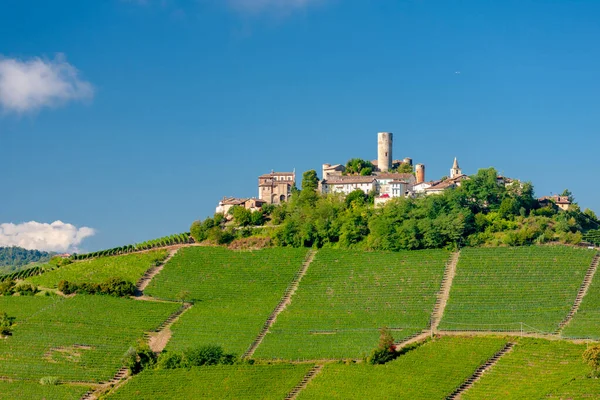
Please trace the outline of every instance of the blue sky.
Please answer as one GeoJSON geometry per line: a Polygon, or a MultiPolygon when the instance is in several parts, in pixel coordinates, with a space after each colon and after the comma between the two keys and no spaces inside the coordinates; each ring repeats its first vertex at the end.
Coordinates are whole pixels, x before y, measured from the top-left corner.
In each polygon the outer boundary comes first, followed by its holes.
{"type": "Polygon", "coordinates": [[[456,155],[465,174],[492,165],[505,175],[533,182],[539,196],[571,189],[581,206],[600,211],[600,188],[596,185],[600,98],[600,1],[496,1],[232,0],[42,1],[4,0],[0,5],[0,152],[3,187],[0,211],[0,244],[10,244],[20,231],[22,239],[38,235],[37,247],[59,249],[68,245],[89,250],[127,244],[187,230],[193,220],[211,215],[221,196],[256,196],[257,176],[272,170],[319,170],[322,162],[341,163],[352,157],[375,159],[377,131],[395,132],[394,158],[410,157],[427,166],[427,178],[446,176],[456,155]],[[65,224],[46,225],[58,220],[65,224]]]}

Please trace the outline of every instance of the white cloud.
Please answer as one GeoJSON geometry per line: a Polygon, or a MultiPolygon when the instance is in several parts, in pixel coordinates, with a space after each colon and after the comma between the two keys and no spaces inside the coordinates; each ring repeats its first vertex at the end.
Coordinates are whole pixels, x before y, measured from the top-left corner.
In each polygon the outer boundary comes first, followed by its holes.
{"type": "Polygon", "coordinates": [[[327,0],[228,0],[231,7],[238,11],[243,12],[258,13],[265,12],[288,13],[314,5],[325,2],[327,0]]]}
{"type": "Polygon", "coordinates": [[[19,224],[7,223],[0,224],[0,247],[17,246],[29,249],[34,249],[59,252],[73,251],[77,251],[77,247],[85,238],[95,235],[95,230],[88,227],[78,228],[74,225],[57,221],[50,224],[31,221],[19,224]]]}
{"type": "Polygon", "coordinates": [[[93,85],[79,78],[79,72],[75,67],[68,63],[62,54],[58,54],[53,60],[43,60],[39,58],[35,58],[28,60],[20,60],[12,58],[0,58],[0,107],[6,112],[22,113],[39,109],[43,107],[55,107],[72,100],[79,100],[92,98],[94,93],[93,85]]]}

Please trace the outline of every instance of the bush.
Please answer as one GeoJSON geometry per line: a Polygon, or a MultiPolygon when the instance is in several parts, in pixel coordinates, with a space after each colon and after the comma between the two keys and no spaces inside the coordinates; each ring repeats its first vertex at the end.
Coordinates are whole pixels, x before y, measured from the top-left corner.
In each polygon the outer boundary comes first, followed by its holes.
{"type": "Polygon", "coordinates": [[[69,295],[76,292],[77,290],[77,285],[73,283],[71,283],[65,280],[61,280],[58,285],[58,290],[64,294],[69,295]]]}
{"type": "Polygon", "coordinates": [[[0,282],[0,295],[4,295],[8,296],[13,294],[15,285],[15,281],[9,278],[4,281],[0,282]]]}
{"type": "Polygon", "coordinates": [[[74,293],[87,294],[102,294],[111,295],[117,297],[127,297],[135,294],[136,286],[132,283],[121,279],[117,277],[112,277],[100,284],[86,282],[78,284],[64,280],[61,280],[58,285],[59,290],[66,295],[74,293]]]}
{"type": "Polygon", "coordinates": [[[50,376],[44,376],[46,377],[42,377],[39,382],[42,385],[58,385],[60,382],[58,377],[50,376]]]}
{"type": "Polygon", "coordinates": [[[165,352],[160,354],[156,365],[156,369],[173,369],[182,368],[186,367],[185,359],[182,353],[171,353],[165,352]]]}
{"type": "Polygon", "coordinates": [[[14,325],[15,317],[12,317],[8,316],[6,312],[2,312],[4,313],[0,313],[0,336],[10,336],[12,333],[12,326],[14,325]]]}
{"type": "Polygon", "coordinates": [[[32,296],[36,294],[39,291],[37,287],[31,284],[27,283],[24,283],[19,285],[14,288],[15,293],[18,293],[23,296],[32,296]]]}
{"type": "Polygon", "coordinates": [[[597,377],[600,375],[600,346],[596,345],[587,349],[582,355],[584,360],[587,364],[593,368],[593,375],[597,377]]]}
{"type": "Polygon", "coordinates": [[[157,356],[150,348],[146,343],[140,341],[136,347],[131,347],[125,355],[124,360],[124,364],[128,367],[131,374],[136,374],[149,367],[156,363],[157,356]]]}
{"type": "Polygon", "coordinates": [[[373,365],[380,364],[384,364],[396,358],[398,354],[395,349],[394,339],[390,331],[387,327],[383,327],[380,331],[380,337],[378,347],[377,349],[373,350],[369,357],[367,358],[367,362],[373,365]]]}

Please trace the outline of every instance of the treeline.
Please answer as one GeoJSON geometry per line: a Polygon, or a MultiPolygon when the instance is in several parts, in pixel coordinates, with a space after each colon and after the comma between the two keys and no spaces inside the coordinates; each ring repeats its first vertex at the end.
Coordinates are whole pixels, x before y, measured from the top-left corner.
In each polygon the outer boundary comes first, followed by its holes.
{"type": "Polygon", "coordinates": [[[180,244],[194,243],[190,233],[184,232],[185,233],[176,234],[136,244],[112,248],[84,254],[74,254],[70,257],[74,260],[82,260],[99,257],[119,255],[162,247],[180,244]]]}
{"type": "Polygon", "coordinates": [[[23,267],[33,263],[43,263],[49,260],[55,254],[37,250],[29,250],[19,247],[14,246],[12,247],[0,247],[0,274],[10,273],[19,270],[23,267]]]}
{"type": "MultiPolygon", "coordinates": [[[[499,184],[496,169],[490,168],[481,170],[457,187],[438,195],[393,199],[381,207],[373,207],[373,196],[366,196],[359,189],[345,197],[338,195],[322,195],[317,192],[318,178],[313,170],[303,175],[302,190],[294,192],[290,200],[282,205],[263,207],[260,218],[273,229],[253,229],[245,219],[241,220],[235,217],[241,212],[234,207],[231,212],[233,219],[229,221],[221,215],[192,223],[191,234],[198,241],[207,240],[226,244],[236,238],[268,234],[275,245],[299,247],[331,247],[385,250],[452,248],[467,246],[514,246],[555,242],[575,244],[581,242],[583,232],[598,227],[599,222],[595,214],[589,210],[582,212],[574,202],[569,211],[561,211],[554,203],[542,208],[535,197],[533,184],[516,182],[508,185],[499,184]]],[[[574,201],[571,192],[565,191],[565,195],[574,201]]]]}

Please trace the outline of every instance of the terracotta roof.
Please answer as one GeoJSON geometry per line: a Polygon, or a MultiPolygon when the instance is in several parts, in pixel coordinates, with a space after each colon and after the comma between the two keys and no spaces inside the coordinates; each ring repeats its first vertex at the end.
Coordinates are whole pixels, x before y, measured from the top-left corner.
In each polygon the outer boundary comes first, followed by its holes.
{"type": "Polygon", "coordinates": [[[374,176],[378,179],[387,179],[400,180],[413,179],[415,178],[413,174],[411,173],[391,173],[387,172],[385,173],[378,173],[374,176]]]}
{"type": "Polygon", "coordinates": [[[335,176],[327,180],[322,181],[323,184],[341,184],[364,183],[370,183],[374,182],[376,177],[372,176],[357,176],[353,175],[349,176],[345,176],[335,176]]]}
{"type": "Polygon", "coordinates": [[[223,198],[220,203],[224,205],[240,205],[246,202],[246,201],[250,199],[248,198],[239,199],[241,198],[236,198],[230,197],[232,198],[223,198]]]}
{"type": "Polygon", "coordinates": [[[455,182],[449,179],[448,180],[442,181],[435,184],[430,187],[425,189],[427,191],[445,190],[446,189],[455,185],[455,182]]]}
{"type": "Polygon", "coordinates": [[[552,196],[544,196],[538,199],[538,201],[546,201],[550,200],[556,203],[557,204],[571,204],[571,203],[568,198],[568,196],[564,196],[554,195],[552,196]]]}
{"type": "Polygon", "coordinates": [[[275,176],[293,176],[295,175],[294,172],[274,172],[265,174],[259,176],[259,178],[267,178],[275,176]]]}

